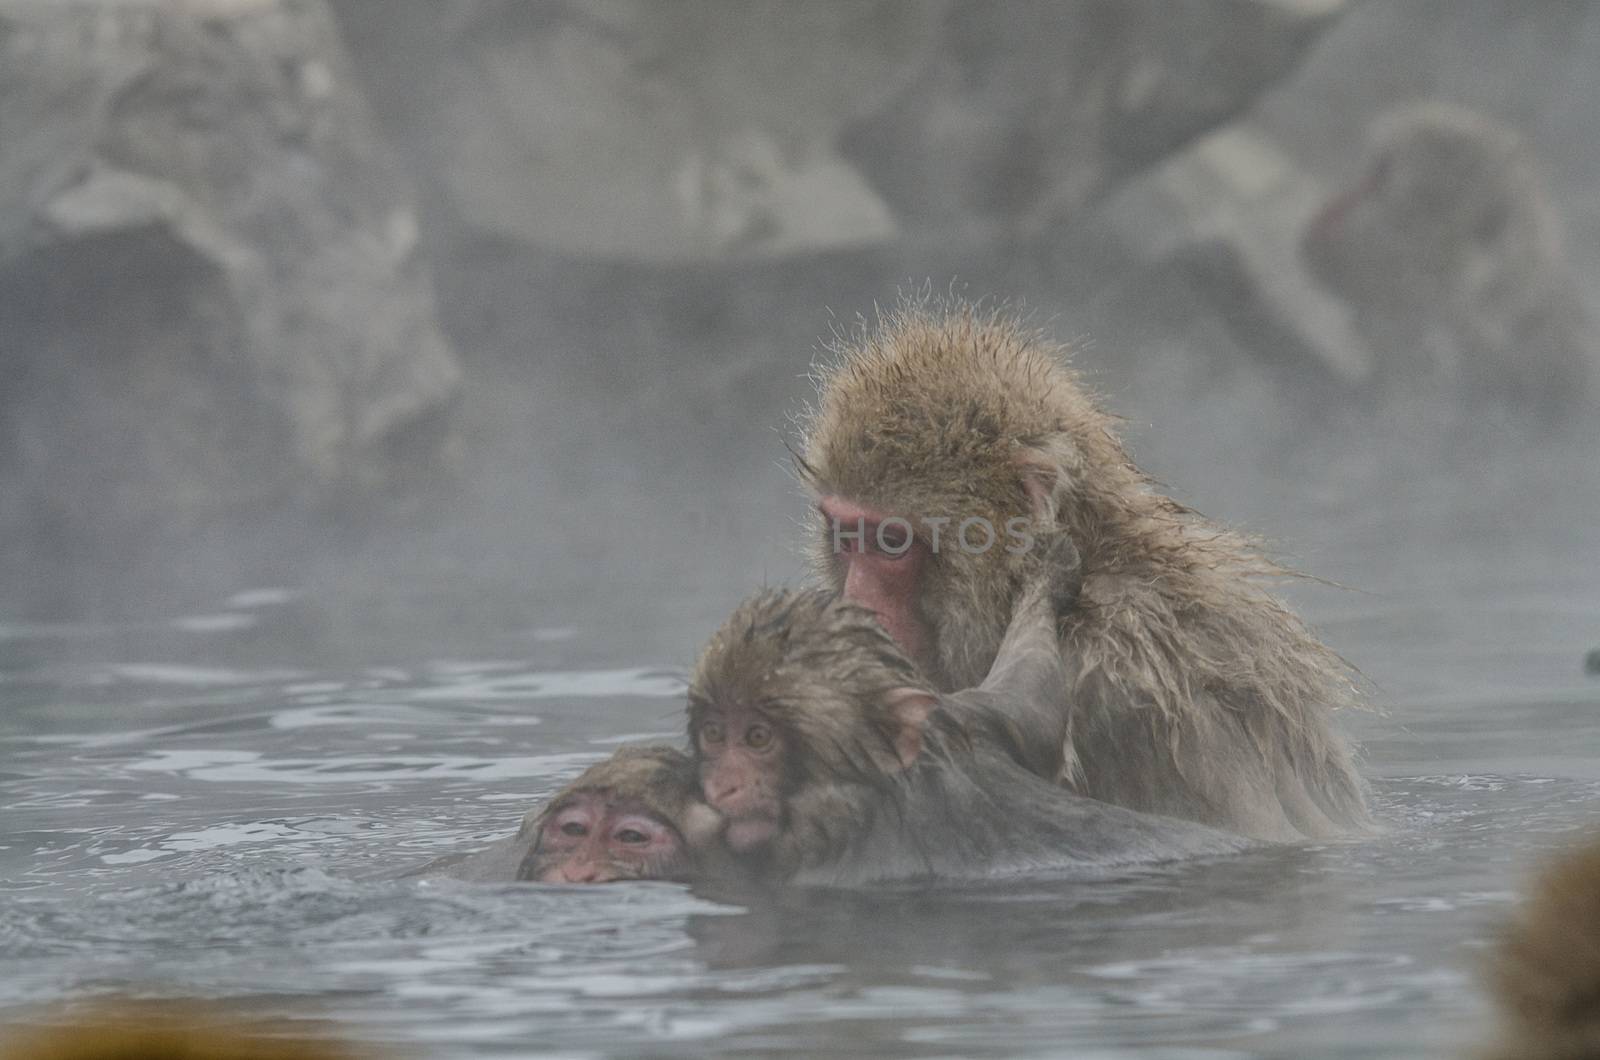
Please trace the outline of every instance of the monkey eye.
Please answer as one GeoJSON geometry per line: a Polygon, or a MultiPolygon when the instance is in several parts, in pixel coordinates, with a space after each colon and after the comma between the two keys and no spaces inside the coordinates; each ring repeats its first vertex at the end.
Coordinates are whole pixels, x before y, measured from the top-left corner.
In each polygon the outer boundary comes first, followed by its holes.
{"type": "Polygon", "coordinates": [[[700,728],[700,738],[703,743],[721,743],[725,736],[722,724],[716,721],[705,721],[700,728]]]}
{"type": "Polygon", "coordinates": [[[585,837],[588,833],[588,827],[580,822],[574,820],[570,820],[561,824],[559,829],[564,835],[577,838],[585,837]]]}
{"type": "Polygon", "coordinates": [[[624,828],[617,833],[616,838],[625,844],[636,845],[644,844],[650,842],[650,837],[640,830],[631,828],[624,828]]]}
{"type": "Polygon", "coordinates": [[[907,551],[911,543],[911,536],[905,527],[884,523],[874,528],[872,535],[873,552],[892,558],[899,558],[907,551]]]}
{"type": "Polygon", "coordinates": [[[745,742],[751,749],[759,751],[766,749],[772,743],[773,735],[771,727],[763,723],[757,722],[749,726],[745,733],[745,742]]]}

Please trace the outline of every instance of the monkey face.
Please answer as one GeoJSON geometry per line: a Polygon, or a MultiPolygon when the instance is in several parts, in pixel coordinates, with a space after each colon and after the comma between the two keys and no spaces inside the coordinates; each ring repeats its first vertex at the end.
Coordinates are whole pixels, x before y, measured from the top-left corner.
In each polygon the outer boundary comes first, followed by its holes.
{"type": "Polygon", "coordinates": [[[1365,176],[1357,184],[1331,201],[1310,225],[1303,240],[1303,251],[1314,273],[1329,289],[1365,306],[1432,309],[1439,300],[1465,295],[1493,265],[1525,243],[1537,244],[1539,189],[1523,148],[1512,133],[1470,113],[1432,106],[1390,114],[1377,123],[1365,176]]]}
{"type": "Polygon", "coordinates": [[[780,831],[783,806],[782,791],[788,748],[782,729],[759,711],[752,708],[725,708],[709,707],[697,718],[694,734],[695,748],[699,756],[702,790],[705,800],[728,821],[723,834],[726,845],[735,852],[747,852],[768,844],[780,831]]]}
{"type": "Polygon", "coordinates": [[[824,547],[832,559],[834,581],[842,596],[872,611],[885,630],[914,662],[924,665],[931,663],[932,646],[928,627],[919,610],[918,599],[921,578],[931,557],[929,543],[915,538],[910,522],[830,495],[818,502],[825,538],[824,547]]]}
{"type": "Polygon", "coordinates": [[[1423,209],[1421,191],[1437,196],[1438,188],[1419,187],[1412,166],[1402,152],[1388,146],[1371,158],[1361,179],[1330,199],[1312,220],[1302,236],[1301,249],[1308,266],[1319,281],[1340,296],[1366,304],[1385,305],[1397,297],[1400,286],[1410,288],[1440,274],[1439,264],[1429,262],[1429,245],[1437,241],[1426,232],[1437,209],[1423,209]]]}
{"type": "Polygon", "coordinates": [[[520,879],[560,883],[596,883],[630,879],[659,879],[681,874],[688,864],[687,850],[683,838],[672,825],[635,803],[614,801],[603,791],[578,792],[550,809],[544,817],[534,846],[519,874],[520,879]]]}
{"type": "Polygon", "coordinates": [[[821,554],[828,558],[830,582],[841,597],[869,610],[909,659],[940,688],[949,690],[978,683],[986,671],[1006,623],[1007,609],[995,599],[992,587],[1014,581],[1014,571],[1033,542],[1024,508],[998,517],[965,518],[891,515],[876,507],[834,495],[821,497],[817,506],[821,554]]]}

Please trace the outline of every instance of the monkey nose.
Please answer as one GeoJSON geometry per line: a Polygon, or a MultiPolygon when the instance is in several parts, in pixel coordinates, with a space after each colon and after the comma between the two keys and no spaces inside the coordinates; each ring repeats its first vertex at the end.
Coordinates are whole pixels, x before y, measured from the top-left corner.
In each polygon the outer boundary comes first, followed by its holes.
{"type": "Polygon", "coordinates": [[[713,780],[706,783],[705,788],[705,795],[708,802],[714,807],[719,808],[738,801],[744,790],[745,785],[739,778],[720,781],[713,780]]]}
{"type": "Polygon", "coordinates": [[[581,884],[604,882],[605,878],[599,866],[592,863],[586,863],[574,864],[569,862],[559,868],[556,874],[557,882],[581,884]]]}

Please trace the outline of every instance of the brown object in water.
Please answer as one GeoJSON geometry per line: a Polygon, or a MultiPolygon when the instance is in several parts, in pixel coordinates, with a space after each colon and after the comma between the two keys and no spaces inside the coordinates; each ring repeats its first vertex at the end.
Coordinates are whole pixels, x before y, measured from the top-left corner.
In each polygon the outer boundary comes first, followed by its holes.
{"type": "Polygon", "coordinates": [[[1529,896],[1493,952],[1487,975],[1500,1015],[1498,1043],[1486,1056],[1504,1060],[1589,1060],[1600,1055],[1600,841],[1591,841],[1560,858],[1537,878],[1529,896]]]}
{"type": "Polygon", "coordinates": [[[0,1049],[0,1060],[362,1060],[368,1052],[335,1040],[297,1037],[282,1025],[246,1019],[222,1005],[163,1002],[139,1002],[53,1014],[56,1019],[71,1018],[71,1026],[7,1028],[0,1049]]]}

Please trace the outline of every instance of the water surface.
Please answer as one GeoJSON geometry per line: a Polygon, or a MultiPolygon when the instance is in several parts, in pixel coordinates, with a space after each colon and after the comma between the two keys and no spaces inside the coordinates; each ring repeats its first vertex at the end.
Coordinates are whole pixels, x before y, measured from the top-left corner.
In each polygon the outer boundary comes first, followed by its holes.
{"type": "Polygon", "coordinates": [[[0,626],[0,1016],[102,994],[209,996],[439,1056],[825,1053],[844,1055],[1142,1056],[1454,1056],[1485,1024],[1474,969],[1532,865],[1600,820],[1600,682],[1582,676],[1582,652],[1600,630],[1600,586],[1587,557],[1422,548],[1375,566],[1362,531],[1344,527],[1330,565],[1366,571],[1368,591],[1293,590],[1320,629],[1370,676],[1385,713],[1352,718],[1386,834],[1370,841],[1271,848],[1236,857],[1132,871],[1094,882],[1042,879],[931,889],[795,893],[740,903],[662,883],[584,889],[397,880],[395,875],[441,854],[470,850],[512,830],[522,812],[623,740],[680,737],[681,658],[615,641],[585,622],[389,641],[379,662],[326,650],[325,599],[260,586],[204,612],[115,625],[0,626]]]}

